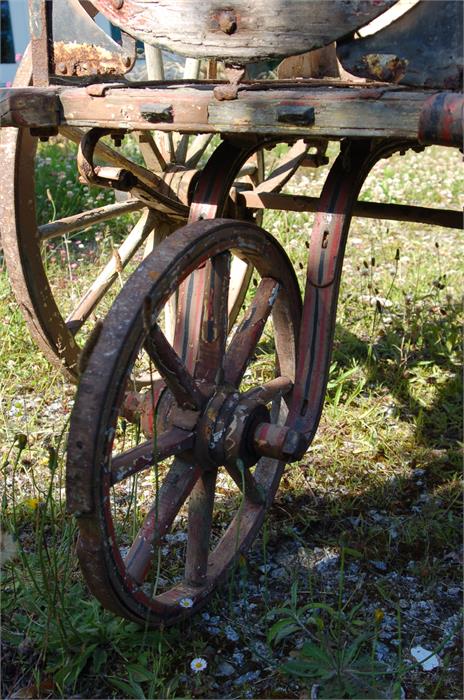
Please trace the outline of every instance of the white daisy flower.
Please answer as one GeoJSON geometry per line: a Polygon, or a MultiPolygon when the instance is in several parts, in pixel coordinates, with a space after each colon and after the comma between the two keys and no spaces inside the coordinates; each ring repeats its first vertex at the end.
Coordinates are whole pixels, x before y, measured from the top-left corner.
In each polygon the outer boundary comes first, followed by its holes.
{"type": "Polygon", "coordinates": [[[193,600],[190,598],[186,597],[179,599],[179,605],[184,608],[191,608],[193,605],[193,600]]]}
{"type": "Polygon", "coordinates": [[[203,671],[207,666],[207,661],[203,658],[199,657],[192,659],[190,666],[193,672],[196,673],[203,671]]]}

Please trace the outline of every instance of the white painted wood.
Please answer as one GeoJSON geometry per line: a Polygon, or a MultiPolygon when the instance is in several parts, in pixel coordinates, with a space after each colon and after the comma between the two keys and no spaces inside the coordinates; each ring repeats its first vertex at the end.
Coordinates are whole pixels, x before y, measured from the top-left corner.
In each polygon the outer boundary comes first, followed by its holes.
{"type": "Polygon", "coordinates": [[[252,0],[235,0],[223,4],[216,0],[126,0],[118,11],[111,0],[91,0],[94,4],[110,21],[143,41],[180,54],[200,58],[205,57],[246,62],[271,57],[281,57],[297,54],[327,45],[338,38],[366,24],[390,7],[397,0],[252,0]]]}

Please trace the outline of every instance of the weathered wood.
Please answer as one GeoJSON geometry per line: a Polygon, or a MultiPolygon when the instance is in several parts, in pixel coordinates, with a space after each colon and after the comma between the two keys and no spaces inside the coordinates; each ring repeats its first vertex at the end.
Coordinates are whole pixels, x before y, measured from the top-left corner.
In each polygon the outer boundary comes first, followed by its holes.
{"type": "Polygon", "coordinates": [[[241,90],[237,100],[220,102],[215,100],[210,87],[189,88],[184,86],[178,89],[154,89],[150,90],[122,89],[109,89],[103,98],[90,97],[84,89],[64,89],[60,93],[64,121],[68,124],[83,126],[121,127],[143,129],[176,130],[190,132],[244,132],[297,136],[330,136],[337,138],[348,136],[383,136],[417,138],[418,122],[422,106],[431,93],[383,88],[346,88],[302,87],[284,89],[281,85],[272,90],[241,90]],[[314,108],[314,123],[308,126],[279,121],[280,111],[286,112],[289,105],[302,110],[314,108]],[[168,97],[172,108],[172,123],[151,121],[149,111],[162,102],[166,103],[168,97]]]}
{"type": "Polygon", "coordinates": [[[8,88],[0,90],[0,126],[26,126],[34,128],[56,126],[59,122],[59,101],[54,90],[31,88],[8,88]]]}
{"type": "Polygon", "coordinates": [[[296,135],[333,136],[386,136],[412,138],[417,138],[418,116],[424,99],[416,93],[402,94],[381,90],[339,90],[335,89],[320,92],[316,89],[300,96],[289,92],[284,97],[284,91],[261,96],[250,94],[244,99],[220,102],[209,106],[209,119],[218,131],[269,133],[292,133],[296,135]],[[314,110],[314,123],[310,123],[308,110],[314,110]],[[308,124],[298,123],[300,118],[302,122],[308,113],[308,124]]]}
{"type": "Polygon", "coordinates": [[[142,471],[144,471],[156,464],[171,456],[180,454],[193,446],[194,442],[194,433],[175,427],[157,437],[156,446],[156,450],[154,450],[153,438],[112,458],[111,469],[111,481],[112,485],[120,482],[142,471]]]}
{"type": "Polygon", "coordinates": [[[301,78],[315,78],[340,77],[339,66],[336,54],[335,42],[328,46],[298,55],[285,58],[277,68],[277,76],[280,80],[284,79],[301,78]]]}
{"type": "Polygon", "coordinates": [[[82,326],[121,272],[150,233],[156,222],[155,215],[148,209],[142,216],[117,251],[115,250],[113,256],[80,299],[75,308],[66,319],[66,325],[75,334],[82,326]]]}
{"type": "Polygon", "coordinates": [[[122,3],[115,3],[111,0],[92,0],[93,4],[113,23],[144,42],[187,56],[214,58],[247,62],[272,57],[283,57],[322,47],[368,23],[392,5],[397,0],[278,0],[272,4],[267,0],[237,0],[223,7],[215,0],[204,0],[200,3],[196,0],[126,0],[122,3]]]}
{"type": "Polygon", "coordinates": [[[197,385],[184,363],[174,350],[157,323],[155,323],[148,334],[145,346],[145,348],[173,395],[178,405],[184,409],[191,409],[195,410],[200,408],[204,402],[204,398],[197,385]]]}
{"type": "Polygon", "coordinates": [[[45,241],[59,236],[88,228],[94,225],[116,217],[122,214],[139,210],[145,206],[140,200],[130,199],[126,201],[114,203],[86,211],[44,224],[38,227],[38,234],[41,241],[45,241]]]}
{"type": "MultiPolygon", "coordinates": [[[[58,123],[62,128],[91,127],[144,130],[181,131],[188,133],[251,133],[271,135],[282,138],[315,137],[341,138],[348,137],[379,137],[417,139],[419,119],[423,108],[433,91],[370,84],[358,86],[312,81],[289,84],[270,81],[263,85],[245,85],[239,89],[237,100],[217,101],[214,97],[214,83],[152,85],[148,88],[107,87],[101,97],[96,97],[85,88],[56,87],[54,91],[47,90],[36,95],[39,101],[44,94],[47,111],[40,120],[42,126],[54,126],[58,123]],[[170,119],[166,122],[160,112],[160,105],[169,111],[170,119]]],[[[5,126],[35,126],[38,120],[37,113],[20,110],[30,89],[17,89],[2,91],[11,107],[5,126]]],[[[104,144],[99,145],[97,153],[113,164],[128,168],[142,181],[163,188],[160,179],[145,169],[128,161],[104,144]]],[[[449,94],[462,103],[464,98],[454,93],[440,93],[443,100],[449,94]]],[[[455,118],[459,120],[459,110],[454,110],[455,118]]]]}
{"type": "MultiPolygon", "coordinates": [[[[382,203],[365,201],[358,201],[353,208],[353,215],[358,217],[421,223],[462,230],[462,212],[455,210],[449,210],[411,205],[382,203]]],[[[317,212],[320,207],[320,198],[302,195],[262,192],[256,191],[246,191],[238,193],[238,202],[252,209],[273,209],[286,211],[309,212],[317,212]]]]}

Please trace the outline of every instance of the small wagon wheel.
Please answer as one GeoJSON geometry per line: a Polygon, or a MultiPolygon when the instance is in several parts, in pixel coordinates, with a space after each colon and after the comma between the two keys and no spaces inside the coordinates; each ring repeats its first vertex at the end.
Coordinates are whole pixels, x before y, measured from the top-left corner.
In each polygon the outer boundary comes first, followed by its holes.
{"type": "Polygon", "coordinates": [[[78,517],[79,533],[78,554],[89,587],[106,608],[133,620],[153,625],[170,624],[197,611],[224,579],[240,553],[250,546],[272,501],[282,473],[285,444],[294,437],[284,425],[287,409],[281,395],[288,400],[293,384],[302,300],[293,268],[283,249],[270,235],[252,223],[227,220],[197,221],[177,230],[143,261],[120,293],[103,324],[102,330],[80,383],[72,418],[68,447],[67,484],[67,509],[78,517]],[[158,324],[163,306],[181,282],[199,270],[208,270],[204,296],[198,300],[197,311],[202,317],[196,360],[190,372],[168,341],[158,324]],[[261,279],[254,295],[229,341],[227,306],[231,251],[250,260],[261,279]],[[245,376],[266,324],[272,322],[279,376],[262,385],[252,387],[245,376]],[[161,378],[136,397],[128,389],[143,347],[161,378]],[[236,497],[226,501],[217,500],[226,473],[231,477],[236,497]],[[186,551],[178,552],[173,542],[183,541],[185,534],[168,531],[186,518],[186,551]],[[150,485],[154,494],[147,505],[134,500],[150,485]],[[149,440],[135,444],[128,439],[131,429],[136,437],[141,426],[149,440]],[[141,421],[135,428],[126,423],[137,415],[141,421]],[[174,456],[171,467],[160,464],[165,459],[174,456]],[[182,559],[182,571],[169,567],[182,559]]]}

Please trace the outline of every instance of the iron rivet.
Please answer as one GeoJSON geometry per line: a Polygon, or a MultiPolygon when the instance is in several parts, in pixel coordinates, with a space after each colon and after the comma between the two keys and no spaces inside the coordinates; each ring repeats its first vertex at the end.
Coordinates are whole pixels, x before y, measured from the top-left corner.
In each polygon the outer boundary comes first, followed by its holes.
{"type": "Polygon", "coordinates": [[[221,30],[225,33],[229,35],[233,34],[237,29],[237,23],[236,16],[234,12],[229,10],[224,10],[219,12],[218,19],[218,23],[221,30]]]}

